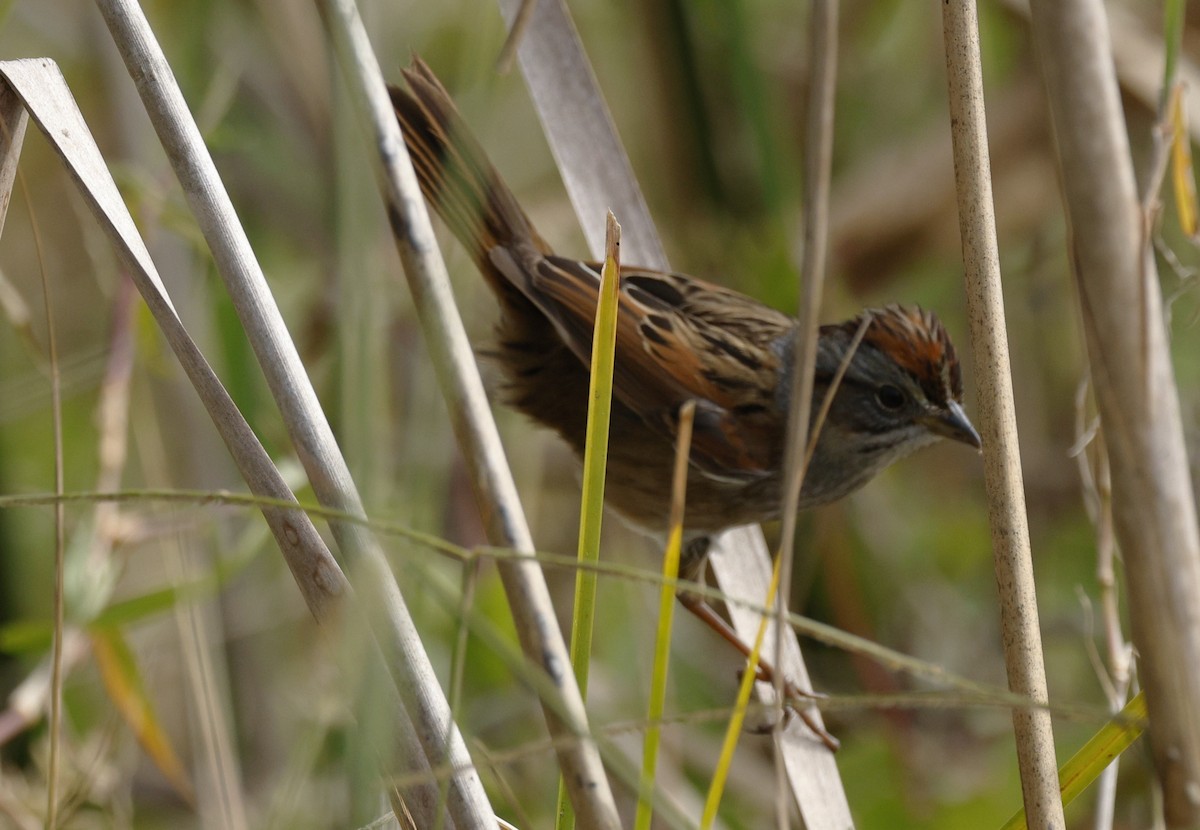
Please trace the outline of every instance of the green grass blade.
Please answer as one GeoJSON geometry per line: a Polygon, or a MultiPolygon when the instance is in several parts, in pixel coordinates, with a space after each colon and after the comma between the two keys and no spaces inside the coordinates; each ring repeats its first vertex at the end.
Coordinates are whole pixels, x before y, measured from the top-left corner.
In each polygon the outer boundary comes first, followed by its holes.
{"type": "Polygon", "coordinates": [[[1177,216],[1181,229],[1194,241],[1197,237],[1198,217],[1194,167],[1191,149],[1191,141],[1187,126],[1187,117],[1183,84],[1177,83],[1171,88],[1164,123],[1170,143],[1170,175],[1177,216]]]}
{"type": "Polygon", "coordinates": [[[647,728],[643,751],[643,764],[634,830],[650,830],[653,811],[652,798],[661,729],[661,721],[664,711],[671,635],[675,605],[675,584],[678,574],[682,542],[682,529],[686,492],[686,481],[695,408],[694,402],[688,401],[680,411],[679,428],[672,488],[672,504],[669,536],[663,559],[663,581],[660,592],[660,608],[647,721],[647,728]]]}
{"type": "MultiPolygon", "coordinates": [[[[607,218],[606,235],[606,254],[601,278],[592,352],[590,389],[584,458],[578,557],[580,565],[593,566],[598,560],[603,508],[605,473],[607,459],[619,292],[619,248],[620,227],[610,211],[607,218]]],[[[580,691],[586,702],[589,662],[594,622],[597,575],[595,567],[584,567],[577,571],[570,655],[580,691]]],[[[556,826],[562,830],[573,826],[573,818],[563,785],[560,780],[556,826]]]]}
{"type": "MultiPolygon", "coordinates": [[[[1122,710],[1120,715],[1107,723],[1059,770],[1059,782],[1064,806],[1071,802],[1099,777],[1104,770],[1142,734],[1147,716],[1144,692],[1139,692],[1122,710]]],[[[1025,830],[1027,824],[1023,808],[1004,825],[1003,830],[1025,830]]]]}
{"type": "Polygon", "coordinates": [[[707,795],[700,826],[704,830],[713,826],[735,750],[742,728],[752,686],[755,681],[756,672],[767,625],[778,591],[780,576],[780,558],[776,557],[761,619],[739,688],[738,694],[723,744],[721,754],[707,795]]]}

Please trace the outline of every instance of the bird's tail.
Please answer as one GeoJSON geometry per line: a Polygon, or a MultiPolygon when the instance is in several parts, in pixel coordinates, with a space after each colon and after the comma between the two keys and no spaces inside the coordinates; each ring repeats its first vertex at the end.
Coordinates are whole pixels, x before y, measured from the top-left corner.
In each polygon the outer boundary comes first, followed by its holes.
{"type": "Polygon", "coordinates": [[[495,247],[508,248],[529,245],[544,255],[551,252],[464,123],[448,93],[429,67],[419,58],[414,57],[412,65],[403,72],[408,88],[389,87],[391,97],[423,195],[468,251],[494,290],[505,296],[514,290],[492,264],[489,253],[495,247]]]}

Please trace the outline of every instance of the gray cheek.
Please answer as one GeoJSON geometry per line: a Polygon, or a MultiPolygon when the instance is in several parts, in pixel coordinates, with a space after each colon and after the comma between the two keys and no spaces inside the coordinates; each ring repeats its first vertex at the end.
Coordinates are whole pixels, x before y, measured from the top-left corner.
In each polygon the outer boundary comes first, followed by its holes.
{"type": "Polygon", "coordinates": [[[877,473],[887,463],[882,452],[864,453],[846,440],[831,435],[820,441],[809,466],[803,488],[802,506],[810,506],[834,501],[856,490],[877,473]]]}
{"type": "Polygon", "coordinates": [[[905,457],[922,448],[933,444],[940,440],[939,436],[920,426],[910,426],[903,431],[901,440],[894,446],[885,452],[879,470],[905,457]]]}
{"type": "Polygon", "coordinates": [[[913,426],[898,434],[892,433],[893,442],[870,451],[851,451],[848,444],[836,442],[827,448],[821,446],[810,468],[809,482],[805,487],[805,496],[815,504],[837,500],[859,489],[890,465],[923,447],[936,442],[939,438],[920,427],[913,426]]]}

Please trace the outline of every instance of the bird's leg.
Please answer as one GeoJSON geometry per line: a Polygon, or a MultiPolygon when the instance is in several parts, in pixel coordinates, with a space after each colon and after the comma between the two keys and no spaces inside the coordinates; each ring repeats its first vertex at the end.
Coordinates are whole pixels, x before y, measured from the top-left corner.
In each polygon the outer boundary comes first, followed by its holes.
{"type": "MultiPolygon", "coordinates": [[[[749,659],[752,650],[737,633],[702,597],[688,591],[680,591],[677,596],[683,606],[749,659]]],[[[803,690],[794,683],[785,679],[783,689],[786,711],[797,715],[822,742],[832,751],[837,751],[840,745],[836,738],[814,719],[808,709],[798,704],[801,699],[814,699],[822,696],[814,692],[803,690]]],[[[768,683],[773,682],[775,675],[774,667],[760,656],[755,671],[755,680],[768,683]]]]}
{"type": "MultiPolygon", "coordinates": [[[[752,650],[738,633],[701,595],[685,590],[678,590],[676,595],[683,607],[707,625],[749,660],[752,650]]],[[[806,707],[799,706],[800,699],[812,700],[821,696],[814,692],[800,689],[796,684],[784,678],[783,691],[786,712],[796,714],[830,751],[836,752],[841,744],[820,724],[816,721],[806,707]]],[[[679,573],[690,579],[702,575],[710,537],[700,537],[687,544],[679,573]]],[[[775,668],[760,655],[755,668],[755,680],[770,683],[775,679],[775,668]]]]}

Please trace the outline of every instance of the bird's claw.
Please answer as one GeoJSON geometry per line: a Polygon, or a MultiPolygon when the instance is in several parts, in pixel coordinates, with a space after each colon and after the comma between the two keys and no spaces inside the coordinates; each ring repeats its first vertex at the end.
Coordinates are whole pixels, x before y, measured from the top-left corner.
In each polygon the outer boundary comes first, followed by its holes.
{"type": "MultiPolygon", "coordinates": [[[[788,681],[783,686],[783,719],[781,723],[768,723],[748,729],[753,734],[767,734],[775,730],[777,725],[781,730],[787,728],[793,717],[798,717],[831,752],[838,752],[841,743],[820,724],[811,712],[811,702],[828,699],[827,695],[815,691],[802,689],[795,683],[788,681]]],[[[755,669],[755,678],[756,682],[773,683],[774,673],[760,663],[755,669]]],[[[743,670],[738,672],[739,680],[745,675],[743,670]]]]}

